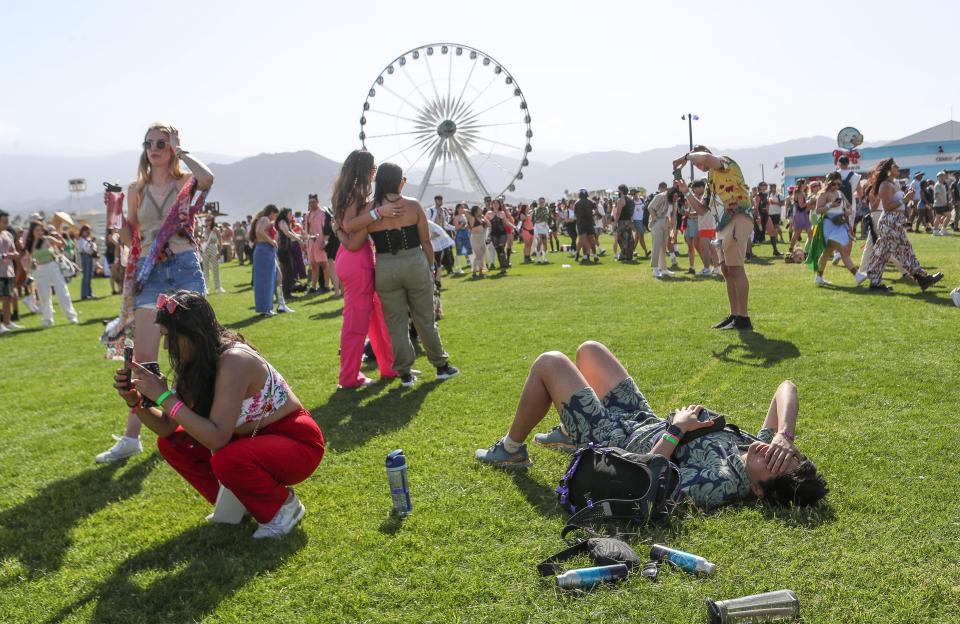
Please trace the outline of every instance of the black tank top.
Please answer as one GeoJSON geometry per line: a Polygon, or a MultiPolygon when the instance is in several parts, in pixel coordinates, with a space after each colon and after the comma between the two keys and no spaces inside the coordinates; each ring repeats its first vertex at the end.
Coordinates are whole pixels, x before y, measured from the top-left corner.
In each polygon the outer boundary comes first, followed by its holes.
{"type": "Polygon", "coordinates": [[[632,198],[628,197],[624,197],[625,204],[620,213],[618,220],[622,222],[625,221],[627,222],[632,221],[635,208],[635,204],[632,198]]]}

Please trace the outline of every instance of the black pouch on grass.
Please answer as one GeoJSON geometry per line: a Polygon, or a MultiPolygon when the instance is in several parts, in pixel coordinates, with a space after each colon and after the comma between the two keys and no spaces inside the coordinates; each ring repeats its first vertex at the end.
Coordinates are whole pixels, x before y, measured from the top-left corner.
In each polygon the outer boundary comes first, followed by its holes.
{"type": "Polygon", "coordinates": [[[554,575],[562,571],[560,563],[582,553],[587,553],[596,566],[601,566],[625,564],[629,570],[641,565],[642,561],[634,550],[625,542],[619,539],[604,537],[600,538],[591,538],[580,542],[548,558],[536,567],[541,576],[549,576],[554,575]]]}
{"type": "Polygon", "coordinates": [[[605,524],[624,522],[638,525],[668,520],[677,502],[680,484],[680,472],[675,464],[661,455],[631,453],[620,448],[588,446],[577,451],[557,490],[560,505],[572,513],[567,525],[593,529],[605,524]]]}

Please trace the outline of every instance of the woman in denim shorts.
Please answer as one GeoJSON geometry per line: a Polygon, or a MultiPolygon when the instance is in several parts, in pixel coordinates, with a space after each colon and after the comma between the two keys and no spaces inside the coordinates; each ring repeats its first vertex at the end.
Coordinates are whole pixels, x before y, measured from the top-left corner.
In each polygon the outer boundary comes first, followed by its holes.
{"type": "MultiPolygon", "coordinates": [[[[126,197],[128,202],[127,223],[120,231],[121,241],[128,246],[132,240],[132,230],[139,230],[141,238],[141,253],[137,266],[138,271],[147,261],[150,251],[181,191],[195,179],[197,191],[209,190],[215,177],[206,166],[181,148],[177,129],[170,124],[154,123],[148,129],[143,142],[136,181],[130,184],[126,197]],[[181,161],[187,166],[191,175],[181,170],[181,161]]],[[[161,333],[155,322],[157,296],[184,290],[207,294],[198,253],[194,243],[180,231],[168,239],[146,281],[133,297],[134,315],[134,358],[138,363],[157,361],[161,333]]],[[[132,411],[128,416],[126,429],[123,436],[116,437],[116,442],[110,449],[96,456],[97,463],[108,463],[129,457],[143,451],[139,436],[142,423],[132,411]]]]}

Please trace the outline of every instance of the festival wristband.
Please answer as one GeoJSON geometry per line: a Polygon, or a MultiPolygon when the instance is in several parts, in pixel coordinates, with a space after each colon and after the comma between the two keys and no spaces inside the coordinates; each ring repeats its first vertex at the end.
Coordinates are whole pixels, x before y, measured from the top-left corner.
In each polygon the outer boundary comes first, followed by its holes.
{"type": "Polygon", "coordinates": [[[170,411],[169,416],[172,420],[176,420],[176,416],[179,411],[185,404],[180,400],[178,400],[170,411]]]}
{"type": "Polygon", "coordinates": [[[795,440],[795,434],[784,431],[785,432],[778,432],[793,443],[795,440]]]}
{"type": "Polygon", "coordinates": [[[161,394],[155,401],[156,405],[162,407],[163,402],[168,398],[174,394],[174,392],[172,389],[168,389],[168,390],[161,394]]]}
{"type": "Polygon", "coordinates": [[[666,432],[662,435],[662,439],[676,446],[680,445],[679,444],[679,439],[666,432]]]}
{"type": "Polygon", "coordinates": [[[684,432],[677,426],[672,424],[667,427],[666,432],[674,437],[678,440],[684,436],[684,432]]]}
{"type": "Polygon", "coordinates": [[[371,209],[369,213],[373,221],[377,221],[380,217],[378,211],[374,208],[375,209],[371,209]]]}

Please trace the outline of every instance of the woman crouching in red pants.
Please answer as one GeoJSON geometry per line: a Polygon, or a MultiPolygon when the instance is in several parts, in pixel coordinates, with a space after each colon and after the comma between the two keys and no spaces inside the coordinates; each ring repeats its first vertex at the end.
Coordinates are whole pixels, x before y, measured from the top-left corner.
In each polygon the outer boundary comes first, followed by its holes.
{"type": "Polygon", "coordinates": [[[199,294],[182,290],[172,295],[158,297],[156,318],[175,376],[174,390],[168,390],[167,380],[136,364],[132,383],[124,370],[117,371],[115,388],[144,424],[158,435],[158,448],[164,459],[211,503],[215,503],[221,484],[232,492],[260,524],[253,538],[281,537],[291,531],[306,511],[290,486],[304,481],[317,469],[325,449],[321,431],[279,373],[240,336],[219,324],[209,303],[199,294]],[[143,396],[155,402],[160,408],[136,407],[143,396]]]}

